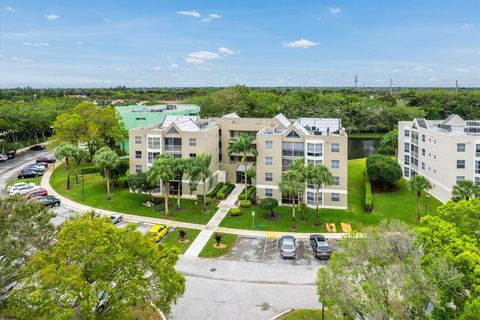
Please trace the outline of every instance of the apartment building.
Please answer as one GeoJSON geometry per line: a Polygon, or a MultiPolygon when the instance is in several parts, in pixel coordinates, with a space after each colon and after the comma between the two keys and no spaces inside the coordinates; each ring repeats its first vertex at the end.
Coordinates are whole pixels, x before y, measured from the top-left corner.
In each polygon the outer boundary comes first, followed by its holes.
{"type": "Polygon", "coordinates": [[[480,185],[480,121],[463,119],[457,115],[450,115],[446,120],[435,120],[415,119],[411,121],[400,121],[398,125],[398,161],[402,168],[404,177],[408,179],[415,175],[422,175],[429,179],[433,187],[430,193],[442,202],[448,201],[451,197],[453,187],[458,181],[471,180],[480,185]]]}
{"type": "MultiPolygon", "coordinates": [[[[130,130],[130,151],[130,172],[147,171],[155,156],[162,152],[167,152],[174,156],[187,158],[202,153],[210,153],[212,157],[211,168],[214,180],[210,187],[221,181],[235,183],[244,182],[246,169],[253,168],[256,173],[253,183],[257,188],[257,196],[261,199],[267,197],[273,197],[283,204],[291,202],[290,198],[282,195],[278,187],[282,174],[296,158],[305,158],[306,164],[324,164],[330,169],[334,177],[334,185],[324,187],[316,200],[315,197],[315,186],[306,184],[305,194],[307,205],[314,207],[317,201],[321,207],[347,209],[347,136],[341,125],[340,119],[306,118],[291,120],[280,114],[272,118],[241,118],[235,112],[219,118],[203,120],[197,117],[167,116],[163,124],[130,130]],[[242,133],[254,136],[258,155],[256,159],[252,154],[248,158],[246,167],[240,163],[242,154],[228,154],[227,149],[230,142],[242,133]]],[[[188,180],[183,180],[182,191],[185,196],[189,196],[188,180]]],[[[199,186],[196,193],[201,195],[203,187],[199,186]]]]}

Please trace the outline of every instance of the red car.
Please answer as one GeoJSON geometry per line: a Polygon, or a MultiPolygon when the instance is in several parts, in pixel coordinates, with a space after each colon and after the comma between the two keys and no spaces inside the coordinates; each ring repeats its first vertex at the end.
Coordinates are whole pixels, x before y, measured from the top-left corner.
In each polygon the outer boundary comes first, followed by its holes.
{"type": "Polygon", "coordinates": [[[44,145],[38,144],[40,145],[35,145],[29,148],[31,150],[38,151],[45,150],[46,146],[45,148],[45,145],[44,145]]]}
{"type": "Polygon", "coordinates": [[[29,192],[24,195],[24,196],[26,199],[30,199],[34,197],[45,196],[49,195],[48,194],[48,193],[45,189],[41,188],[40,189],[36,189],[29,192]]]}
{"type": "Polygon", "coordinates": [[[50,163],[55,163],[56,161],[57,160],[53,157],[49,156],[40,156],[42,157],[37,157],[36,161],[37,163],[41,162],[50,163]]]}

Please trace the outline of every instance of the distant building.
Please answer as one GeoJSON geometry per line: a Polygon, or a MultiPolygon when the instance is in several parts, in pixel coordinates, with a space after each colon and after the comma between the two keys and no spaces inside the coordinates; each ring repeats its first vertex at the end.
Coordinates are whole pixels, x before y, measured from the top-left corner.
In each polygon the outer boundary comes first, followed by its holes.
{"type": "MultiPolygon", "coordinates": [[[[194,116],[199,114],[201,109],[198,105],[190,104],[170,104],[150,106],[139,104],[136,105],[120,106],[115,107],[121,117],[127,131],[137,128],[148,126],[154,124],[162,123],[167,115],[183,115],[187,116],[191,115],[194,116]]],[[[123,141],[116,142],[118,146],[127,153],[129,153],[129,143],[128,137],[123,141]]]]}
{"type": "MultiPolygon", "coordinates": [[[[314,207],[317,201],[321,207],[347,209],[347,136],[341,125],[340,119],[306,118],[291,120],[280,114],[272,118],[240,118],[235,112],[219,118],[203,120],[195,116],[167,116],[162,123],[130,130],[130,172],[144,172],[151,166],[155,157],[162,153],[168,153],[174,157],[191,158],[203,153],[212,154],[211,170],[213,174],[212,189],[217,182],[241,183],[245,181],[245,171],[252,167],[256,172],[255,182],[258,198],[274,197],[282,203],[290,203],[291,199],[286,195],[282,195],[278,187],[282,174],[296,158],[305,158],[305,164],[324,164],[330,169],[334,177],[334,185],[322,187],[318,199],[315,199],[315,185],[305,184],[306,205],[314,207]],[[241,154],[228,154],[227,149],[233,138],[238,137],[242,133],[256,137],[255,143],[258,151],[258,157],[248,157],[246,166],[241,165],[241,154]]],[[[171,182],[171,192],[175,192],[180,185],[183,196],[190,197],[189,182],[185,177],[182,182],[175,180],[171,182]]],[[[204,187],[198,186],[196,194],[202,194],[204,187]]]]}
{"type": "Polygon", "coordinates": [[[429,179],[433,187],[430,193],[442,202],[448,201],[451,197],[453,186],[460,180],[471,180],[480,185],[480,121],[474,120],[463,120],[459,115],[450,115],[446,120],[435,120],[415,119],[411,121],[400,121],[398,125],[398,161],[403,170],[404,177],[408,179],[415,175],[422,175],[429,179]]]}

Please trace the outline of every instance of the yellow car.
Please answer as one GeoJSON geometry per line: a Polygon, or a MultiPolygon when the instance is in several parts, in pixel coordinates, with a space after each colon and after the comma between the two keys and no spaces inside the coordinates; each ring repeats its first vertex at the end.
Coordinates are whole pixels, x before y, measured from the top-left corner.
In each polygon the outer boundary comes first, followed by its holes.
{"type": "Polygon", "coordinates": [[[151,240],[157,242],[163,238],[167,233],[169,228],[168,227],[167,225],[159,224],[155,224],[157,225],[153,225],[149,230],[147,234],[151,240]]]}

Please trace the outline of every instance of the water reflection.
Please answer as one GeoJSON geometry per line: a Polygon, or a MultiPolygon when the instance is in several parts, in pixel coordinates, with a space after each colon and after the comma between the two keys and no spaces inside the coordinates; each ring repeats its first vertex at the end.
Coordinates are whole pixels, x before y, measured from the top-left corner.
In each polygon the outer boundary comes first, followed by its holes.
{"type": "Polygon", "coordinates": [[[380,145],[380,139],[370,138],[348,138],[348,159],[355,159],[368,157],[370,155],[376,153],[380,145]]]}

